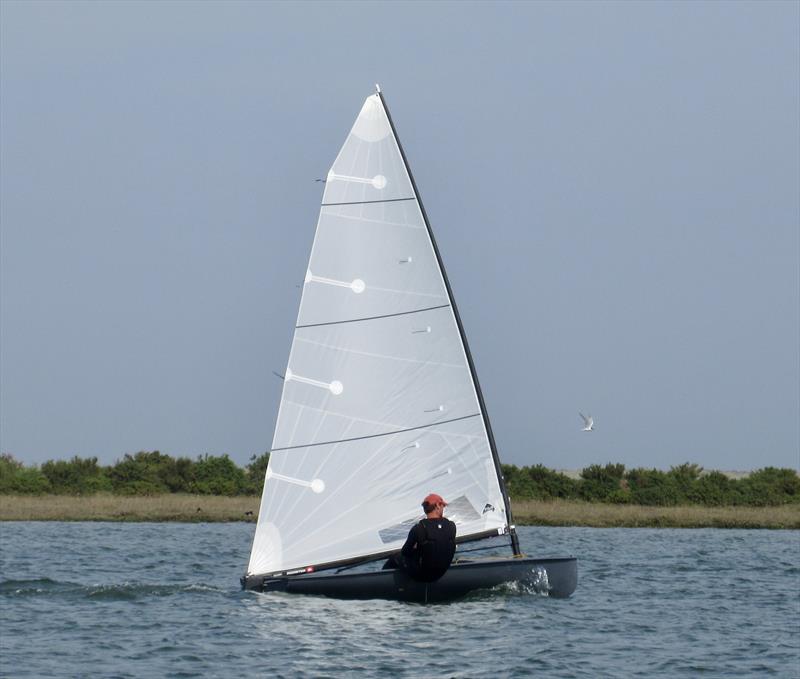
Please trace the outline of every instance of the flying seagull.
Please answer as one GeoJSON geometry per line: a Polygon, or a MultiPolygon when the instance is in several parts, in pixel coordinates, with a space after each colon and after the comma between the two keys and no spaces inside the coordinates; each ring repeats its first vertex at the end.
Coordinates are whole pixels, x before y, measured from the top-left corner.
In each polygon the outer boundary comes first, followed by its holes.
{"type": "Polygon", "coordinates": [[[590,414],[588,417],[579,412],[580,417],[584,420],[584,426],[582,431],[593,431],[593,419],[590,414]]]}

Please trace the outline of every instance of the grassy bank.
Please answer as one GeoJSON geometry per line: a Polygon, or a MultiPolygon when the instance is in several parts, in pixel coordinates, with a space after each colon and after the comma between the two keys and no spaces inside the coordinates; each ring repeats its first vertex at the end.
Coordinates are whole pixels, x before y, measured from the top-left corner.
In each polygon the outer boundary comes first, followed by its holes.
{"type": "Polygon", "coordinates": [[[18,520],[23,521],[160,521],[189,522],[223,522],[255,520],[259,506],[260,498],[253,496],[239,496],[235,497],[176,493],[151,496],[121,496],[108,493],[99,493],[85,496],[51,495],[34,496],[26,495],[0,495],[0,521],[18,520]]]}
{"type": "Polygon", "coordinates": [[[741,507],[737,506],[707,507],[690,505],[671,507],[662,507],[592,503],[573,501],[528,501],[513,502],[512,509],[516,523],[522,525],[612,527],[739,528],[800,529],[800,504],[768,507],[741,507]]]}
{"type": "MultiPolygon", "coordinates": [[[[122,496],[100,493],[87,496],[46,495],[42,496],[18,495],[0,495],[0,521],[20,520],[75,521],[151,521],[206,522],[254,521],[258,512],[259,498],[252,496],[233,497],[185,494],[168,494],[153,496],[122,496]]],[[[800,529],[800,504],[772,507],[708,507],[694,506],[660,507],[591,503],[575,501],[528,501],[513,502],[513,511],[517,525],[616,527],[687,527],[800,529]]]]}

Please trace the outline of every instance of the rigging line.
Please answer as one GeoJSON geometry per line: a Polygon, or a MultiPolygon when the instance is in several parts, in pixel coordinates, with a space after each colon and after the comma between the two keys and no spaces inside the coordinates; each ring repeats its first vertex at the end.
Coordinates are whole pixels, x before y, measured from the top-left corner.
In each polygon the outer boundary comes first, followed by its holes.
{"type": "Polygon", "coordinates": [[[346,205],[371,204],[378,203],[400,202],[416,200],[416,197],[410,197],[406,198],[384,199],[376,200],[354,201],[327,203],[321,203],[321,207],[328,207],[346,205]]]}
{"type": "Polygon", "coordinates": [[[505,547],[505,545],[492,545],[490,546],[470,549],[468,550],[456,550],[456,557],[460,554],[465,554],[473,552],[492,550],[497,550],[501,549],[505,547]]]}
{"type": "Polygon", "coordinates": [[[450,304],[444,304],[435,306],[407,311],[381,315],[377,316],[326,322],[310,324],[298,325],[294,329],[300,329],[304,328],[325,326],[329,325],[367,321],[399,316],[446,308],[450,306],[450,304]]]}
{"type": "Polygon", "coordinates": [[[381,433],[350,438],[346,439],[321,442],[290,446],[278,448],[273,448],[270,452],[276,452],[317,446],[338,444],[398,434],[406,432],[434,427],[440,425],[462,420],[480,416],[481,412],[472,414],[446,420],[441,420],[418,426],[404,429],[381,433]]]}

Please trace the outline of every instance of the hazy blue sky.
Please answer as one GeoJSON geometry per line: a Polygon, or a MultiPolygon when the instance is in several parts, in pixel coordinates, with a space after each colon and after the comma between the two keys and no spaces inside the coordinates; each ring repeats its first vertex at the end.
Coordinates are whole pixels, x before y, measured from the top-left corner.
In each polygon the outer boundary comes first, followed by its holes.
{"type": "Polygon", "coordinates": [[[332,3],[18,3],[0,3],[0,268],[0,448],[28,463],[77,454],[110,463],[127,452],[158,449],[173,455],[230,454],[239,464],[270,447],[281,384],[270,372],[284,370],[321,195],[317,177],[324,177],[373,83],[381,83],[434,228],[464,321],[503,461],[568,469],[611,461],[664,468],[688,460],[710,468],[739,469],[800,464],[800,3],[332,3]],[[596,432],[582,434],[578,410],[595,415],[596,432]]]}

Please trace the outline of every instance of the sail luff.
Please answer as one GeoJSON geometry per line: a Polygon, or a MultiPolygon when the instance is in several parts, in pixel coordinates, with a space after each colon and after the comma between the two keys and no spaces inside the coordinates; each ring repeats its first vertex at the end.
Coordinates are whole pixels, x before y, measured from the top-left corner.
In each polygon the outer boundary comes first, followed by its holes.
{"type": "MultiPolygon", "coordinates": [[[[277,427],[273,428],[273,438],[269,453],[271,453],[267,463],[267,470],[262,488],[262,493],[259,505],[259,517],[262,516],[265,510],[265,501],[267,497],[267,481],[269,477],[270,467],[272,463],[272,454],[274,450],[277,427]]],[[[284,374],[292,363],[292,356],[295,344],[294,340],[299,322],[301,310],[301,306],[299,303],[295,323],[295,327],[292,333],[292,340],[284,374]]],[[[278,410],[276,417],[276,423],[280,421],[287,384],[284,376],[282,382],[278,410]]],[[[322,215],[319,212],[316,224],[310,252],[313,252],[319,229],[319,223],[322,215]]],[[[255,549],[257,538],[257,533],[254,533],[251,545],[251,558],[255,549]]],[[[303,296],[301,291],[301,301],[303,296]]]]}
{"type": "Polygon", "coordinates": [[[382,91],[378,88],[377,93],[385,112],[394,138],[410,181],[425,224],[446,290],[459,332],[480,407],[484,425],[489,442],[498,482],[503,497],[513,553],[517,555],[521,553],[517,536],[514,525],[510,501],[505,484],[496,443],[472,356],[462,322],[442,258],[419,191],[386,101],[382,91]]]}

